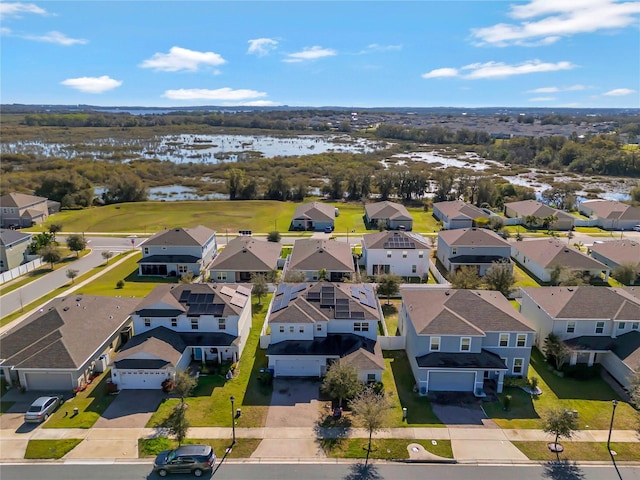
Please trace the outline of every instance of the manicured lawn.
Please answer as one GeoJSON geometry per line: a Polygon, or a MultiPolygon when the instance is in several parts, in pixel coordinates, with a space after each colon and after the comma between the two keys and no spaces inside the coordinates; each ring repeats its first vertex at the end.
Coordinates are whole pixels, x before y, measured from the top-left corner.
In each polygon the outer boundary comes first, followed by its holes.
{"type": "Polygon", "coordinates": [[[526,271],[518,265],[514,263],[514,268],[513,270],[516,282],[513,287],[515,289],[521,287],[537,287],[541,285],[526,271]]]}
{"type": "MultiPolygon", "coordinates": [[[[257,439],[237,438],[231,452],[226,454],[227,449],[232,446],[232,440],[230,439],[186,439],[182,444],[199,444],[210,445],[213,449],[217,457],[217,464],[223,457],[230,458],[249,458],[261,442],[261,439],[257,439]]],[[[164,437],[158,437],[150,439],[138,439],[139,458],[143,458],[154,457],[161,452],[167,450],[172,449],[177,447],[177,441],[164,437]]]]}
{"type": "Polygon", "coordinates": [[[29,440],[24,457],[26,459],[57,459],[61,458],[76,447],[83,439],[59,439],[57,440],[29,440]]]}
{"type": "Polygon", "coordinates": [[[115,398],[115,395],[109,395],[106,390],[106,381],[110,376],[110,369],[95,379],[92,384],[85,390],[77,393],[74,397],[64,402],[42,427],[45,428],[91,428],[98,419],[115,398]],[[78,415],[73,414],[74,408],[78,408],[78,415]]]}
{"type": "MultiPolygon", "coordinates": [[[[194,391],[192,396],[187,399],[189,407],[187,411],[187,419],[193,427],[210,426],[231,427],[231,410],[230,397],[235,396],[235,407],[242,409],[242,414],[236,421],[236,427],[257,427],[264,426],[271,397],[271,387],[263,385],[258,381],[259,369],[267,367],[266,351],[259,348],[259,341],[260,331],[267,311],[271,295],[263,296],[261,305],[257,305],[257,300],[253,299],[253,310],[252,329],[241,357],[236,377],[229,381],[221,376],[201,377],[200,384],[194,391]]],[[[175,399],[168,399],[163,402],[147,424],[148,427],[153,427],[162,422],[169,414],[179,400],[175,399]]]]}
{"type": "MultiPolygon", "coordinates": [[[[412,443],[417,443],[423,446],[429,452],[442,457],[451,459],[453,456],[450,441],[446,440],[437,440],[437,444],[433,445],[431,440],[389,439],[376,439],[372,441],[372,450],[368,458],[393,460],[396,459],[408,459],[409,457],[407,446],[412,443]]],[[[334,441],[323,441],[321,442],[327,456],[331,458],[366,458],[367,454],[368,439],[360,438],[347,438],[334,441]]]]}
{"type": "Polygon", "coordinates": [[[415,382],[405,351],[384,351],[385,367],[382,378],[385,390],[389,396],[393,407],[390,416],[390,427],[444,427],[439,419],[435,416],[427,399],[418,395],[413,389],[415,382]],[[402,407],[407,408],[407,421],[402,420],[402,407]]]}
{"type": "MultiPolygon", "coordinates": [[[[611,416],[611,400],[615,399],[620,400],[617,394],[599,377],[587,380],[578,380],[570,378],[560,378],[547,368],[546,363],[542,355],[537,349],[533,349],[529,377],[538,377],[543,394],[537,397],[532,397],[519,388],[506,388],[500,397],[503,402],[505,395],[512,395],[510,411],[504,411],[501,402],[489,403],[484,405],[485,412],[502,428],[541,428],[542,422],[540,417],[548,410],[559,407],[577,411],[579,428],[584,430],[595,429],[608,429],[611,416]]],[[[635,428],[637,412],[627,403],[620,401],[616,410],[614,429],[624,429],[635,428]]]]}
{"type": "Polygon", "coordinates": [[[399,309],[401,305],[401,300],[393,299],[395,300],[390,300],[390,305],[387,305],[385,299],[382,303],[382,308],[386,325],[390,336],[395,336],[397,333],[398,319],[398,315],[399,309]]]}
{"type": "MultiPolygon", "coordinates": [[[[565,450],[560,454],[560,460],[579,461],[610,461],[611,457],[607,449],[606,443],[590,442],[572,442],[563,439],[559,440],[565,450]]],[[[556,454],[549,451],[547,446],[548,442],[517,442],[511,442],[531,460],[556,460],[556,454]]],[[[640,460],[640,443],[636,442],[618,443],[611,442],[611,449],[617,453],[615,457],[616,461],[636,461],[640,460]]]]}

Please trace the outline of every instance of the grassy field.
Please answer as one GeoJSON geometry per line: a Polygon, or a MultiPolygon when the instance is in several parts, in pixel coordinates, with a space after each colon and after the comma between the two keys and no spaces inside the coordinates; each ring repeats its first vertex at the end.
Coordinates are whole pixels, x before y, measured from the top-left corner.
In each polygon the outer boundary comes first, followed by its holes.
{"type": "MultiPolygon", "coordinates": [[[[558,441],[564,446],[564,451],[560,455],[560,460],[579,461],[610,461],[611,457],[607,449],[606,443],[590,442],[571,442],[563,439],[558,441]]],[[[542,461],[556,459],[555,453],[550,452],[547,446],[548,442],[517,442],[511,442],[530,459],[542,461]]],[[[640,460],[640,443],[636,442],[632,443],[619,443],[611,442],[611,449],[616,452],[616,461],[636,461],[640,460]]]]}
{"type": "Polygon", "coordinates": [[[83,439],[58,439],[56,440],[29,440],[25,454],[25,459],[57,459],[61,458],[76,447],[83,439]]]}
{"type": "MultiPolygon", "coordinates": [[[[261,442],[261,439],[254,439],[238,438],[234,444],[231,452],[225,453],[232,444],[232,439],[185,439],[184,444],[199,444],[210,445],[213,449],[217,457],[217,463],[224,457],[229,458],[249,458],[261,442]]],[[[157,437],[149,439],[138,439],[138,457],[143,458],[154,457],[162,451],[172,449],[177,447],[177,441],[164,437],[157,437]]]]}
{"type": "MultiPolygon", "coordinates": [[[[100,232],[111,233],[115,232],[149,234],[173,227],[192,227],[201,224],[213,229],[221,234],[227,231],[234,234],[241,229],[248,229],[255,232],[264,233],[274,230],[284,232],[288,231],[294,211],[299,203],[261,200],[249,201],[219,201],[144,202],[127,203],[77,210],[62,211],[49,217],[49,223],[62,223],[64,232],[100,232]]],[[[363,219],[364,209],[361,203],[326,202],[340,210],[335,222],[335,233],[340,235],[354,232],[362,233],[366,231],[363,219]]],[[[432,232],[440,230],[434,217],[420,208],[407,208],[414,218],[414,232],[432,232]]]]}

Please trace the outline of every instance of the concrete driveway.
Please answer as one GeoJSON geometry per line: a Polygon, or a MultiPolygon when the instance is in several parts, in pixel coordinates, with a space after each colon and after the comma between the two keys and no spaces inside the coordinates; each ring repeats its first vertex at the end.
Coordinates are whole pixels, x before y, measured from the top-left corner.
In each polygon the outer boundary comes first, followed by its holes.
{"type": "Polygon", "coordinates": [[[160,390],[123,390],[118,394],[116,398],[97,421],[94,425],[94,428],[143,428],[147,423],[162,401],[167,395],[160,390]]]}
{"type": "MultiPolygon", "coordinates": [[[[43,396],[48,396],[55,393],[49,392],[31,391],[20,393],[17,388],[12,388],[3,395],[2,400],[5,402],[14,402],[0,417],[0,429],[5,430],[13,430],[17,433],[29,433],[40,425],[36,423],[24,423],[24,414],[36,398],[43,396]]],[[[56,392],[56,394],[62,395],[62,392],[56,392]]],[[[63,403],[59,408],[65,408],[63,403]]]]}

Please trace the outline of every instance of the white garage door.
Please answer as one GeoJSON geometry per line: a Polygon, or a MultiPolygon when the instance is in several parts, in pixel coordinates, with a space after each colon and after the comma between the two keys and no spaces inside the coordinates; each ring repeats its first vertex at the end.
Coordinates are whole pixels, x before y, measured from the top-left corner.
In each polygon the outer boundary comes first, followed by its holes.
{"type": "Polygon", "coordinates": [[[320,359],[283,359],[281,360],[276,360],[275,365],[275,377],[320,377],[320,359]]]}
{"type": "Polygon", "coordinates": [[[34,390],[55,391],[70,390],[76,386],[72,385],[70,373],[48,373],[25,373],[26,387],[29,390],[34,390]]]}
{"type": "Polygon", "coordinates": [[[171,375],[164,370],[145,372],[133,370],[118,370],[118,374],[119,380],[115,380],[120,389],[161,389],[163,381],[171,375]]]}
{"type": "Polygon", "coordinates": [[[462,391],[473,392],[475,383],[475,372],[431,372],[429,378],[428,391],[462,391]]]}

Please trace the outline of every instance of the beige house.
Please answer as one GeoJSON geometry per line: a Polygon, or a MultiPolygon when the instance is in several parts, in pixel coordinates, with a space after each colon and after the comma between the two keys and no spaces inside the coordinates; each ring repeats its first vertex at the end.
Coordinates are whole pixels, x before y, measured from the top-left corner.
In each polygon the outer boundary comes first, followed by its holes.
{"type": "Polygon", "coordinates": [[[624,239],[622,240],[616,240],[599,243],[595,243],[589,248],[589,252],[592,257],[608,266],[613,270],[618,267],[624,265],[634,265],[638,272],[638,277],[633,284],[640,284],[640,242],[633,240],[624,239]]]}
{"type": "Polygon", "coordinates": [[[6,229],[0,229],[0,273],[10,270],[26,262],[31,240],[31,234],[27,234],[22,232],[6,229]]]}
{"type": "Polygon", "coordinates": [[[0,226],[5,227],[28,227],[45,222],[50,214],[59,211],[60,206],[60,202],[51,201],[46,198],[37,196],[19,193],[10,193],[0,197],[0,226]]]}
{"type": "Polygon", "coordinates": [[[387,229],[392,230],[403,230],[410,231],[413,227],[413,219],[404,205],[387,201],[371,203],[365,205],[365,221],[369,228],[377,229],[379,221],[384,222],[387,229]]]}
{"type": "Polygon", "coordinates": [[[479,218],[483,218],[488,220],[493,217],[499,217],[496,215],[460,200],[439,202],[433,204],[433,216],[443,223],[443,228],[449,230],[449,229],[468,228],[475,226],[475,220],[479,218]]]}
{"type": "Polygon", "coordinates": [[[336,208],[327,204],[319,202],[312,202],[299,205],[295,210],[292,220],[291,228],[294,230],[306,230],[323,231],[327,229],[333,230],[335,225],[335,218],[338,213],[336,208]]]}
{"type": "Polygon", "coordinates": [[[319,279],[319,270],[327,270],[327,281],[338,282],[346,280],[353,280],[355,275],[355,267],[353,254],[348,243],[335,240],[313,239],[300,239],[295,241],[292,253],[288,256],[283,269],[283,277],[290,271],[300,271],[305,274],[307,281],[315,281],[319,279]]]}
{"type": "Polygon", "coordinates": [[[507,217],[520,219],[520,225],[528,225],[526,221],[527,217],[537,217],[537,222],[534,226],[542,226],[544,217],[556,216],[557,221],[551,225],[551,230],[571,230],[574,226],[575,217],[561,210],[556,209],[535,200],[524,200],[522,201],[506,203],[504,206],[504,212],[507,217]]]}
{"type": "Polygon", "coordinates": [[[631,230],[635,226],[640,224],[640,209],[618,201],[610,200],[598,199],[596,200],[588,200],[581,203],[579,207],[580,212],[597,222],[596,225],[604,229],[623,230],[631,230]]]}
{"type": "Polygon", "coordinates": [[[240,236],[230,241],[222,251],[218,254],[209,267],[211,281],[218,282],[250,282],[252,274],[259,273],[267,275],[277,269],[278,260],[281,254],[282,247],[280,243],[244,236],[240,236]]]}

